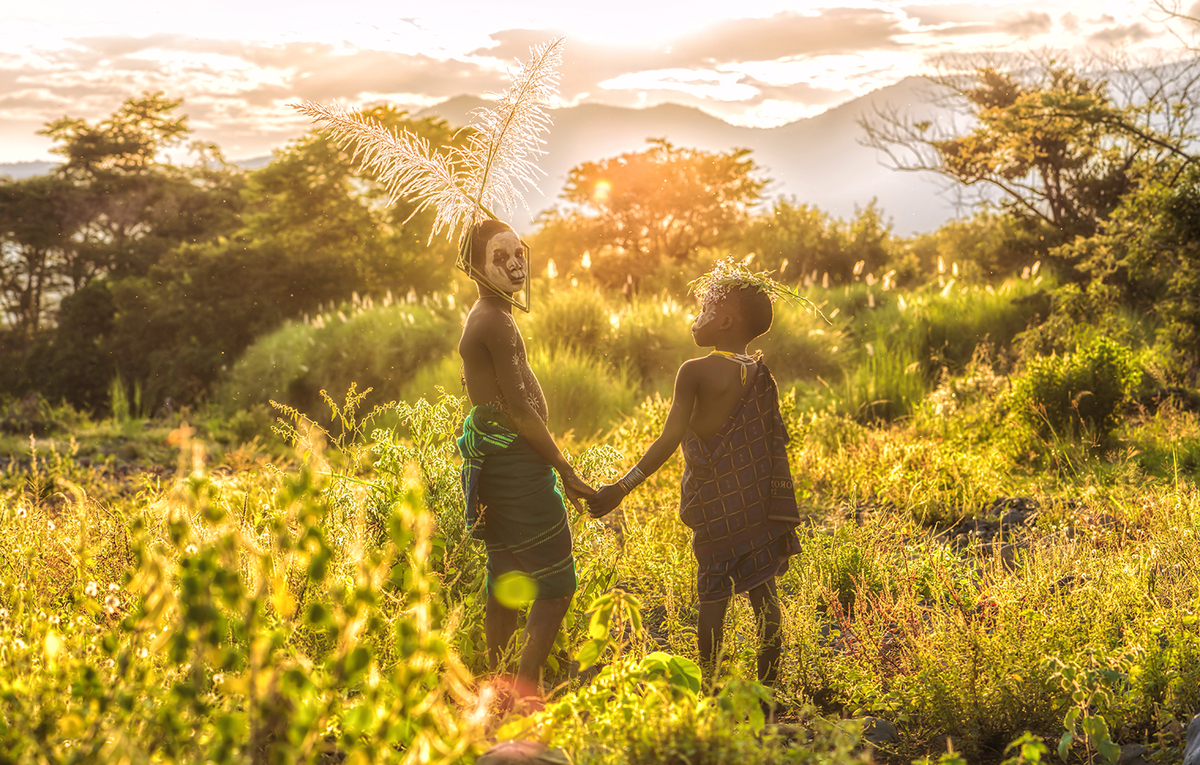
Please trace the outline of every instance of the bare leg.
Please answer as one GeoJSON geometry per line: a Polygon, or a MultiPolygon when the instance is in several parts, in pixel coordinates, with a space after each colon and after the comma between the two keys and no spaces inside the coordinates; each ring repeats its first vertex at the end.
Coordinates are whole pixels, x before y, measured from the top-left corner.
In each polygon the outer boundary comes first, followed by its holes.
{"type": "Polygon", "coordinates": [[[494,674],[505,668],[505,655],[510,649],[510,645],[517,626],[518,612],[502,605],[489,593],[485,613],[485,639],[487,646],[489,671],[494,674]]]}
{"type": "Polygon", "coordinates": [[[698,615],[697,636],[699,657],[702,670],[711,683],[718,677],[718,662],[723,636],[723,624],[729,599],[719,601],[709,602],[701,602],[698,607],[698,615]]]}
{"type": "Polygon", "coordinates": [[[759,645],[757,664],[758,681],[765,686],[773,688],[777,683],[783,641],[782,630],[782,615],[777,593],[776,579],[773,577],[748,592],[758,629],[759,645]]]}
{"type": "Polygon", "coordinates": [[[536,601],[531,606],[528,614],[515,684],[518,697],[540,696],[540,672],[552,648],[562,622],[570,605],[571,596],[536,601]]]}

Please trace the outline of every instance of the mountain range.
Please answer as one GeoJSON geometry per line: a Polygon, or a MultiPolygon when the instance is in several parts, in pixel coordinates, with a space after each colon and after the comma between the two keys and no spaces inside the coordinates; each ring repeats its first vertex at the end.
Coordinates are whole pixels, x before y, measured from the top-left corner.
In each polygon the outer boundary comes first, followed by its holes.
{"type": "MultiPolygon", "coordinates": [[[[857,121],[877,108],[892,108],[915,115],[938,116],[926,97],[927,81],[909,77],[814,116],[772,128],[737,127],[693,107],[669,104],[640,109],[588,103],[551,110],[552,124],[544,147],[546,154],[537,162],[546,175],[538,184],[540,189],[525,192],[529,212],[522,210],[513,223],[520,231],[530,231],[535,213],[553,206],[572,166],[649,148],[646,139],[663,137],[676,146],[722,153],[738,148],[749,149],[762,178],[771,180],[764,192],[768,198],[783,196],[843,219],[853,218],[857,209],[874,201],[899,235],[931,231],[959,214],[952,197],[938,192],[943,188],[932,174],[903,172],[887,167],[879,153],[858,143],[864,132],[857,121]]],[[[470,111],[487,103],[478,97],[458,96],[416,113],[416,117],[437,116],[456,126],[468,124],[470,111]]],[[[46,172],[55,166],[49,162],[0,163],[0,174],[18,178],[46,172]]],[[[254,157],[236,163],[249,170],[265,165],[271,157],[254,157]]]]}

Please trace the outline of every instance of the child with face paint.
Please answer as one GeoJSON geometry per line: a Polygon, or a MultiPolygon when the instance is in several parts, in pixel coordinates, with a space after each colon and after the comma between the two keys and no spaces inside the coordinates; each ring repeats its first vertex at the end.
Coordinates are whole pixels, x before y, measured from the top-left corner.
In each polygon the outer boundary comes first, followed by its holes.
{"type": "Polygon", "coordinates": [[[769,282],[762,276],[740,280],[738,268],[721,283],[706,291],[691,330],[696,345],[715,349],[709,355],[684,362],[677,373],[672,404],[662,432],[628,474],[614,484],[601,487],[589,502],[589,514],[597,518],[613,510],[630,491],[661,467],[682,443],[685,466],[681,489],[680,517],[693,531],[693,548],[698,564],[698,647],[702,665],[711,678],[715,675],[728,602],[735,593],[747,593],[759,626],[758,678],[765,686],[775,685],[782,645],[781,616],[775,579],[787,569],[789,557],[801,550],[795,528],[800,522],[786,450],[788,438],[780,413],[777,385],[760,357],[747,356],[747,344],[767,331],[773,321],[772,292],[760,286],[769,282]]]}
{"type": "Polygon", "coordinates": [[[580,501],[595,493],[569,465],[547,429],[548,408],[541,387],[528,362],[526,350],[512,314],[512,295],[526,286],[528,264],[523,243],[508,225],[489,219],[470,231],[470,264],[479,294],[466,319],[459,345],[467,394],[474,405],[463,426],[464,434],[459,440],[468,523],[472,535],[486,542],[488,593],[485,632],[490,670],[501,671],[505,652],[516,630],[518,613],[495,597],[497,583],[506,576],[521,574],[533,581],[537,592],[528,614],[513,691],[515,697],[536,704],[540,694],[540,674],[576,588],[570,529],[562,496],[557,492],[554,471],[561,476],[567,499],[580,511],[580,501]]]}

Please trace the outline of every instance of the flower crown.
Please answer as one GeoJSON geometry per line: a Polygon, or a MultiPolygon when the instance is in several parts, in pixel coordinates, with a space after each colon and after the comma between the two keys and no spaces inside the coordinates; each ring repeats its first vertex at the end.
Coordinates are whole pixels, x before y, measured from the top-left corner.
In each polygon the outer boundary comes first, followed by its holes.
{"type": "Polygon", "coordinates": [[[743,263],[731,257],[727,257],[717,261],[709,272],[689,283],[689,292],[696,295],[702,306],[724,298],[733,289],[753,289],[765,293],[773,303],[780,297],[798,302],[813,312],[824,317],[816,305],[808,298],[803,296],[772,278],[769,271],[753,272],[743,263]]]}

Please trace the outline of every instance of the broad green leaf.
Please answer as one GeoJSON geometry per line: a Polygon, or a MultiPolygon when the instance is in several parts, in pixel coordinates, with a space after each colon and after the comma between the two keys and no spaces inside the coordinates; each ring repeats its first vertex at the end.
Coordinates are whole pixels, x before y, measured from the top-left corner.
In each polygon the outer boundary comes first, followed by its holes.
{"type": "Polygon", "coordinates": [[[1062,737],[1058,745],[1058,756],[1065,762],[1067,761],[1071,745],[1075,736],[1071,731],[1067,731],[1062,737]]]}
{"type": "Polygon", "coordinates": [[[575,658],[579,664],[579,671],[587,669],[596,663],[609,641],[601,639],[599,640],[594,639],[586,642],[577,653],[575,658]]]}

